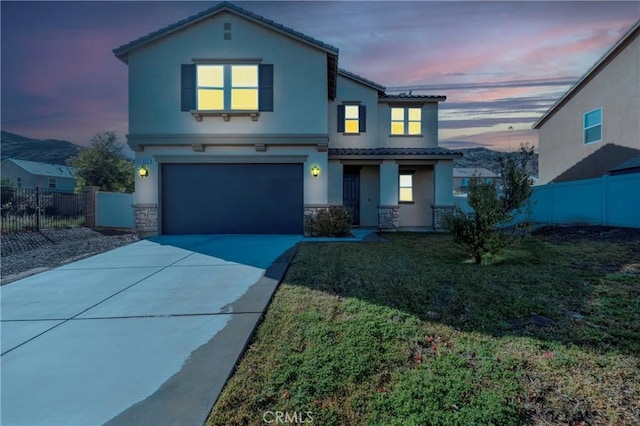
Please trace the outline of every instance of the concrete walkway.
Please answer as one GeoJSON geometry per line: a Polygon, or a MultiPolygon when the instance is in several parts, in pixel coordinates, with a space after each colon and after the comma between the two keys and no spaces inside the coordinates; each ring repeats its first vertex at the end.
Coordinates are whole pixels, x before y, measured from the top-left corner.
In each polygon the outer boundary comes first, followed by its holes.
{"type": "Polygon", "coordinates": [[[5,426],[22,425],[202,425],[258,322],[287,267],[295,245],[302,236],[166,236],[139,242],[5,285],[1,287],[1,424],[5,426]]]}

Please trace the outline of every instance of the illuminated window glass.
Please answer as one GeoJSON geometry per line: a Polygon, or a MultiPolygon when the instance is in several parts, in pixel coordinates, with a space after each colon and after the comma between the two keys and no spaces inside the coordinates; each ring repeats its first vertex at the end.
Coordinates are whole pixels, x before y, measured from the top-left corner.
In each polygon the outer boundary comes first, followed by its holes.
{"type": "Polygon", "coordinates": [[[413,175],[406,173],[401,173],[399,176],[399,202],[413,202],[413,184],[412,179],[413,175]]]}
{"type": "Polygon", "coordinates": [[[359,133],[359,105],[345,105],[345,133],[359,133]]]}
{"type": "Polygon", "coordinates": [[[258,65],[232,65],[231,70],[231,110],[258,110],[258,65]]]}
{"type": "Polygon", "coordinates": [[[202,110],[220,110],[224,109],[224,67],[220,65],[199,65],[197,68],[197,109],[202,110]]]}
{"type": "Polygon", "coordinates": [[[408,108],[408,134],[413,135],[417,135],[421,134],[421,108],[408,108]]]}
{"type": "Polygon", "coordinates": [[[401,135],[405,133],[405,112],[404,108],[395,108],[391,107],[391,135],[401,135]]]}
{"type": "Polygon", "coordinates": [[[391,135],[421,135],[421,108],[409,108],[391,107],[391,135]]]}

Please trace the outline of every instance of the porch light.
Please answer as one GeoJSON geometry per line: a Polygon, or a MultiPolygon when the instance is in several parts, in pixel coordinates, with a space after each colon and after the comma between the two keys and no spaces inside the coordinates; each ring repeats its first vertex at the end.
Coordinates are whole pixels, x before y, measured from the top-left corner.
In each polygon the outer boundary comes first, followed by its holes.
{"type": "Polygon", "coordinates": [[[314,165],[311,170],[311,172],[314,177],[318,177],[320,173],[320,168],[316,165],[314,165]]]}
{"type": "Polygon", "coordinates": [[[145,166],[141,166],[138,170],[138,172],[139,176],[143,178],[148,177],[149,173],[148,169],[145,166]]]}

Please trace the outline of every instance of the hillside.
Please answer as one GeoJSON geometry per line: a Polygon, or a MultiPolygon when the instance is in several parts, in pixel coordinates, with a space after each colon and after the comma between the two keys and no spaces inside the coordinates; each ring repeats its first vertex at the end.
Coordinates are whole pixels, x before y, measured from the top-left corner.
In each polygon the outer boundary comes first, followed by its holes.
{"type": "Polygon", "coordinates": [[[1,159],[11,158],[41,162],[55,164],[65,164],[65,160],[72,156],[76,155],[82,147],[67,141],[48,139],[45,140],[33,139],[1,130],[1,159]]]}
{"type": "MultiPolygon", "coordinates": [[[[464,153],[464,157],[461,159],[454,160],[454,167],[465,168],[482,167],[497,172],[498,170],[498,159],[500,154],[505,154],[504,152],[494,151],[484,148],[473,148],[471,149],[459,149],[464,153]]],[[[538,154],[535,152],[531,166],[531,174],[538,177],[538,154]]]]}

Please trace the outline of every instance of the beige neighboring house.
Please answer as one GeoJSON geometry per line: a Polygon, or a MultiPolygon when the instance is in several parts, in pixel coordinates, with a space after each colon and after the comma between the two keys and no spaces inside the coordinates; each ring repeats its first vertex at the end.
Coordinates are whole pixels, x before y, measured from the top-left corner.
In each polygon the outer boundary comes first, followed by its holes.
{"type": "Polygon", "coordinates": [[[614,44],[576,84],[572,87],[532,126],[539,131],[539,170],[540,184],[569,181],[599,177],[606,174],[611,169],[640,153],[640,20],[629,31],[614,44]]]}
{"type": "Polygon", "coordinates": [[[338,49],[231,3],[225,2],[113,50],[116,56],[129,67],[129,145],[135,153],[136,167],[143,172],[136,175],[134,207],[137,232],[149,234],[278,233],[303,234],[304,217],[335,205],[351,207],[353,224],[391,231],[404,228],[439,226],[439,216],[453,206],[452,182],[453,160],[463,155],[438,145],[438,107],[447,97],[439,95],[386,94],[384,86],[338,67],[338,49]]]}
{"type": "Polygon", "coordinates": [[[453,189],[455,193],[467,193],[469,189],[469,182],[472,177],[478,177],[482,179],[487,183],[493,183],[499,176],[499,175],[485,168],[453,168],[453,189]]]}
{"type": "Polygon", "coordinates": [[[12,186],[24,188],[39,188],[54,189],[61,192],[73,192],[76,186],[76,182],[71,168],[64,165],[52,164],[8,158],[2,161],[0,167],[2,179],[10,181],[12,186]]]}

